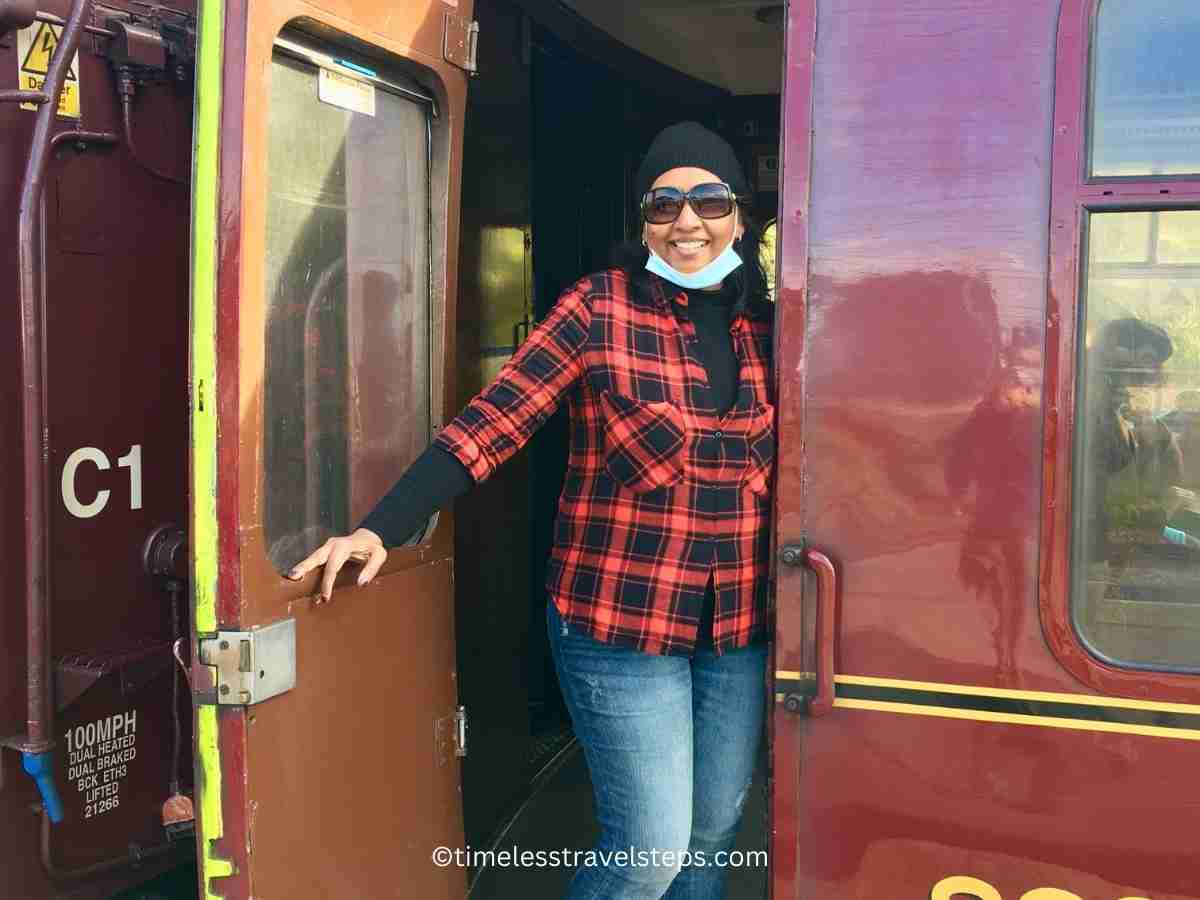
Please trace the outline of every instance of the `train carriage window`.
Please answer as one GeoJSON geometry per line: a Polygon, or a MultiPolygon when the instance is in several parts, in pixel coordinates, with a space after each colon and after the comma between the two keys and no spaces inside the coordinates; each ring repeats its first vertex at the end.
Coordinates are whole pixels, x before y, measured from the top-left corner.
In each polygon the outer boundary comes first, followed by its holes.
{"type": "Polygon", "coordinates": [[[329,536],[350,530],[431,440],[430,361],[430,238],[429,107],[401,93],[277,50],[273,62],[269,118],[266,271],[266,355],[264,462],[264,523],[270,560],[284,572],[329,536]]]}
{"type": "Polygon", "coordinates": [[[1200,52],[1200,5],[1193,0],[1104,0],[1100,5],[1093,45],[1093,69],[1090,174],[1095,177],[1179,175],[1200,173],[1200,52]]]}
{"type": "Polygon", "coordinates": [[[1096,654],[1120,665],[1200,672],[1200,210],[1094,212],[1088,215],[1083,329],[1080,350],[1082,368],[1075,464],[1075,583],[1073,610],[1077,630],[1096,654]]]}

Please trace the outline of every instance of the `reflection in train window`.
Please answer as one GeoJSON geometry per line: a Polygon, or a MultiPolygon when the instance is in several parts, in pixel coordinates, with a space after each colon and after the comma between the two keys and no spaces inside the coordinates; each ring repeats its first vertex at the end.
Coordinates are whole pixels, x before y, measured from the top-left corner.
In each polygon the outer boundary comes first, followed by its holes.
{"type": "Polygon", "coordinates": [[[327,538],[350,530],[430,441],[430,223],[428,107],[375,86],[359,85],[348,93],[359,113],[318,99],[319,68],[276,51],[270,102],[266,254],[266,379],[264,387],[264,525],[269,558],[283,572],[327,538]]]}
{"type": "Polygon", "coordinates": [[[1200,147],[1195,139],[1200,120],[1200,34],[1200,5],[1193,0],[1102,0],[1093,47],[1093,71],[1090,175],[1097,176],[1143,176],[1200,173],[1200,147]]]}
{"type": "Polygon", "coordinates": [[[1077,442],[1075,469],[1075,583],[1073,613],[1078,632],[1097,654],[1120,665],[1200,672],[1200,211],[1094,213],[1089,216],[1084,335],[1081,356],[1084,371],[1078,419],[1082,440],[1077,442]]]}

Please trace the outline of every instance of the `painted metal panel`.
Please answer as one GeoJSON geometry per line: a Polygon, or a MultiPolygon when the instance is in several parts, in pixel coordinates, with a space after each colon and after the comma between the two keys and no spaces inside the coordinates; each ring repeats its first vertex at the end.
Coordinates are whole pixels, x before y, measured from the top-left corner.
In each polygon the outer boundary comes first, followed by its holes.
{"type": "MultiPolygon", "coordinates": [[[[788,12],[781,122],[781,188],[777,230],[776,261],[777,295],[776,299],[777,447],[775,534],[779,547],[800,540],[804,533],[804,468],[803,437],[805,392],[803,360],[809,259],[809,207],[812,140],[812,93],[817,0],[792,3],[788,12]]],[[[777,703],[768,719],[771,782],[771,895],[778,900],[796,897],[801,803],[800,787],[801,733],[793,714],[777,703]]],[[[776,551],[775,638],[771,648],[774,671],[805,671],[805,661],[812,659],[813,616],[809,610],[806,626],[804,581],[798,569],[778,569],[780,552],[776,551]]]]}
{"type": "MultiPolygon", "coordinates": [[[[836,636],[836,701],[827,717],[775,715],[775,898],[978,897],[1194,898],[1198,874],[1188,835],[1198,799],[1187,771],[1198,707],[1141,691],[1144,704],[1092,692],[1063,667],[1039,618],[1038,558],[1044,544],[1042,474],[1070,453],[1058,439],[1042,445],[1045,322],[1070,315],[1069,269],[1050,292],[1051,173],[1059,4],[1050,0],[906,4],[859,0],[817,4],[811,111],[786,100],[803,96],[809,24],[792,19],[788,48],[784,148],[800,147],[812,127],[812,176],[785,163],[781,264],[779,542],[805,539],[835,560],[842,587],[836,636]]],[[[800,685],[817,666],[811,634],[814,599],[798,569],[779,569],[777,673],[800,685]]],[[[1069,214],[1052,224],[1069,234],[1069,214]]]]}
{"type": "MultiPolygon", "coordinates": [[[[27,732],[27,652],[22,533],[31,524],[46,528],[49,678],[43,681],[53,712],[48,735],[54,743],[51,775],[64,806],[63,822],[43,821],[43,805],[16,752],[0,750],[0,882],[6,895],[34,900],[58,896],[107,897],[188,858],[188,840],[169,843],[161,818],[172,780],[172,607],[162,584],[144,572],[140,551],[149,533],[162,523],[183,524],[187,508],[187,188],[151,175],[137,163],[124,139],[115,82],[100,41],[84,34],[67,77],[83,117],[51,119],[41,205],[33,196],[32,282],[43,303],[45,433],[34,436],[48,474],[45,518],[36,524],[22,500],[21,403],[35,402],[18,377],[18,212],[36,114],[11,101],[0,103],[0,278],[6,300],[0,330],[12,342],[0,380],[6,395],[0,425],[8,439],[0,487],[0,541],[5,561],[5,598],[0,604],[0,733],[10,739],[27,732]],[[123,747],[113,747],[113,717],[120,715],[123,747]]],[[[173,173],[186,171],[190,150],[191,97],[187,85],[140,85],[131,125],[143,139],[139,157],[173,173]]],[[[15,85],[18,68],[45,70],[58,24],[35,48],[11,31],[0,40],[0,69],[5,90],[15,85]],[[34,55],[18,57],[21,44],[34,55]]],[[[182,702],[182,792],[189,793],[187,699],[182,702]]],[[[37,3],[40,13],[66,18],[78,4],[60,0],[37,3]]],[[[194,4],[180,0],[167,4],[186,15],[194,4]]],[[[128,7],[117,1],[108,14],[128,7]]]]}
{"type": "MultiPolygon", "coordinates": [[[[241,897],[408,896],[452,897],[465,894],[465,871],[433,866],[429,855],[436,845],[462,846],[458,758],[435,755],[435,729],[456,707],[451,563],[451,522],[447,515],[425,544],[394,551],[379,580],[358,592],[339,584],[333,605],[313,610],[306,598],[314,584],[286,582],[270,564],[263,534],[264,371],[267,109],[273,40],[289,24],[356,57],[398,67],[434,94],[440,111],[433,128],[433,337],[437,364],[431,374],[434,428],[444,418],[446,397],[453,397],[453,308],[458,190],[466,75],[441,59],[443,3],[386,4],[361,0],[314,4],[282,0],[250,4],[240,0],[201,5],[200,80],[206,105],[199,106],[193,268],[193,424],[198,632],[250,627],[293,614],[297,619],[298,688],[250,709],[202,707],[197,722],[203,896],[241,897]]],[[[193,685],[201,695],[210,688],[208,672],[197,666],[193,685]]],[[[470,15],[469,4],[459,4],[457,14],[470,15]]]]}
{"type": "Polygon", "coordinates": [[[246,719],[246,768],[252,846],[248,859],[254,897],[463,898],[466,870],[436,867],[431,860],[434,847],[463,847],[459,791],[460,765],[444,721],[440,733],[436,721],[451,716],[456,705],[454,641],[446,639],[448,613],[454,608],[449,558],[389,575],[354,593],[344,588],[331,605],[314,608],[307,600],[291,606],[297,620],[299,678],[296,690],[252,708],[246,719]]]}

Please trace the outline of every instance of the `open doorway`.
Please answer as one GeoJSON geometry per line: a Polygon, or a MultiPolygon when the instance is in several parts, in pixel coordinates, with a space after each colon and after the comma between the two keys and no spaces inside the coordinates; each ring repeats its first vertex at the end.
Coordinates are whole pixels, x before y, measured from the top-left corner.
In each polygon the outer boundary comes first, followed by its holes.
{"type": "MultiPolygon", "coordinates": [[[[632,194],[633,174],[652,136],[669,123],[692,119],[718,132],[736,149],[753,188],[752,215],[764,223],[774,219],[778,202],[778,160],[784,5],[730,0],[649,0],[637,3],[478,0],[474,14],[480,25],[479,74],[471,85],[465,131],[458,306],[458,405],[462,405],[487,384],[565,289],[583,275],[607,267],[612,247],[639,231],[632,194]]],[[[463,768],[466,843],[478,849],[500,842],[535,849],[543,839],[587,847],[594,836],[590,791],[581,754],[574,753],[569,721],[559,695],[545,633],[545,570],[566,460],[566,410],[559,410],[526,449],[456,506],[456,597],[460,695],[470,718],[470,751],[463,768]]],[[[480,872],[472,897],[558,896],[570,872],[480,872]]],[[[748,876],[730,897],[766,897],[766,870],[748,876]]],[[[765,804],[761,801],[745,814],[751,842],[765,841],[765,804]]]]}

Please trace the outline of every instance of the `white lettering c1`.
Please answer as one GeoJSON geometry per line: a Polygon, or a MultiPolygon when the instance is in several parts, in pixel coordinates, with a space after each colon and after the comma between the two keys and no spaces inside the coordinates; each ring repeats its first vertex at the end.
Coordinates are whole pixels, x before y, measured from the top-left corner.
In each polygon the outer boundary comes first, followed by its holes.
{"type": "Polygon", "coordinates": [[[92,501],[86,504],[82,503],[77,496],[75,483],[77,470],[83,462],[91,462],[100,470],[108,470],[111,464],[103,451],[93,447],[84,447],[76,450],[68,457],[64,466],[61,480],[62,498],[69,513],[78,518],[90,518],[99,514],[107,504],[111,492],[106,489],[100,490],[92,501]]]}

